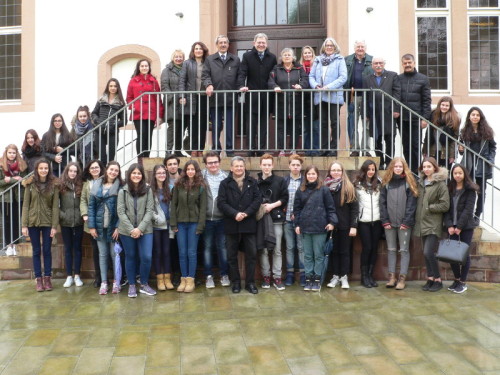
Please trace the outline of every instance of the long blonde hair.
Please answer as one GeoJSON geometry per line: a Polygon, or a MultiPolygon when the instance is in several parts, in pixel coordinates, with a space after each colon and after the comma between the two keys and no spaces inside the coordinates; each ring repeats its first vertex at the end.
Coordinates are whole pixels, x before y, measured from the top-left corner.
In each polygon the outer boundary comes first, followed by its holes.
{"type": "Polygon", "coordinates": [[[330,164],[327,174],[327,177],[331,177],[330,172],[333,165],[339,165],[342,171],[341,184],[341,189],[340,193],[341,195],[340,206],[342,206],[346,203],[351,203],[356,200],[356,191],[354,186],[350,180],[342,164],[337,161],[335,161],[330,164]]]}
{"type": "Polygon", "coordinates": [[[405,177],[407,183],[414,196],[417,197],[418,195],[418,190],[416,181],[408,165],[404,159],[400,157],[394,157],[389,164],[382,180],[382,186],[386,186],[392,179],[394,175],[394,167],[397,162],[402,163],[403,167],[403,173],[405,177]]]}

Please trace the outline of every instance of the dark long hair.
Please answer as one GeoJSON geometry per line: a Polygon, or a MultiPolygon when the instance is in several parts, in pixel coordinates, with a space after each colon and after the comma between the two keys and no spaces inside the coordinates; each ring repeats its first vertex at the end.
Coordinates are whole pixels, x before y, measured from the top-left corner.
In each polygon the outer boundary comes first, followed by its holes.
{"type": "Polygon", "coordinates": [[[208,48],[203,42],[199,41],[194,43],[193,42],[189,55],[189,59],[191,59],[195,60],[194,50],[196,46],[196,45],[200,45],[203,51],[202,62],[204,62],[209,53],[209,49],[208,48]]]}
{"type": "Polygon", "coordinates": [[[375,162],[371,160],[366,160],[362,165],[360,169],[357,173],[354,180],[354,185],[360,185],[366,189],[371,189],[374,191],[378,191],[379,187],[381,183],[378,177],[378,170],[377,166],[375,162]],[[375,173],[373,177],[371,182],[368,181],[367,175],[368,169],[372,164],[375,168],[375,173]]]}
{"type": "Polygon", "coordinates": [[[181,174],[179,178],[174,185],[177,187],[183,187],[185,190],[196,189],[200,187],[205,187],[206,185],[202,175],[201,170],[197,161],[193,160],[188,160],[185,164],[181,174]],[[192,165],[195,169],[195,174],[192,183],[186,173],[187,167],[192,165]]]}
{"type": "Polygon", "coordinates": [[[67,127],[63,117],[60,113],[55,113],[51,118],[49,129],[43,136],[45,150],[52,152],[56,144],[56,129],[54,125],[54,120],[59,116],[62,120],[62,125],[60,129],[60,133],[59,144],[62,147],[66,147],[74,141],[74,140],[69,131],[67,127]]]}
{"type": "Polygon", "coordinates": [[[105,170],[105,166],[101,160],[97,159],[94,159],[89,162],[88,162],[83,171],[82,178],[83,181],[88,181],[93,179],[92,175],[90,173],[90,168],[92,164],[96,163],[100,166],[100,171],[99,175],[100,177],[104,175],[105,170]]]}
{"type": "Polygon", "coordinates": [[[304,177],[304,178],[300,187],[301,192],[302,191],[305,191],[307,187],[306,186],[307,182],[308,184],[307,178],[307,174],[310,170],[314,170],[317,174],[317,176],[318,176],[316,181],[317,183],[316,190],[319,190],[323,184],[322,180],[319,173],[318,167],[314,165],[310,165],[305,168],[304,177]]]}
{"type": "Polygon", "coordinates": [[[32,135],[34,139],[34,143],[32,147],[36,152],[40,152],[41,150],[41,141],[39,137],[37,132],[33,129],[30,129],[26,131],[22,147],[21,146],[21,151],[24,153],[28,147],[30,147],[28,143],[27,142],[27,137],[30,133],[32,135]]]}
{"type": "Polygon", "coordinates": [[[473,106],[468,111],[466,119],[465,124],[461,132],[461,139],[466,142],[472,141],[473,137],[473,128],[472,123],[470,120],[470,116],[473,111],[477,111],[480,115],[480,119],[477,130],[482,140],[491,140],[494,138],[494,134],[493,130],[487,121],[482,110],[479,107],[473,106]]]}
{"type": "Polygon", "coordinates": [[[76,196],[80,198],[83,184],[82,177],[82,171],[79,164],[74,162],[69,162],[65,168],[59,180],[60,193],[63,193],[67,191],[73,190],[76,196]],[[77,168],[77,174],[74,180],[71,180],[68,175],[70,166],[71,167],[73,166],[77,168]]]}
{"type": "Polygon", "coordinates": [[[459,164],[455,164],[452,169],[451,172],[451,178],[448,184],[448,188],[450,195],[454,195],[456,191],[457,187],[457,183],[453,177],[453,173],[456,168],[460,168],[463,171],[464,175],[464,189],[471,189],[477,192],[479,191],[479,186],[473,182],[468,171],[467,170],[463,165],[459,164]]]}
{"type": "Polygon", "coordinates": [[[147,188],[146,177],[144,169],[142,165],[138,163],[133,163],[127,171],[126,176],[126,181],[130,194],[135,197],[144,196],[147,192],[147,188]],[[142,177],[141,181],[136,185],[132,182],[131,177],[132,172],[137,170],[141,173],[142,177]]]}
{"type": "Polygon", "coordinates": [[[53,191],[58,180],[53,174],[52,167],[50,161],[45,158],[39,158],[36,162],[34,168],[33,178],[33,182],[37,190],[41,193],[49,192],[53,191]],[[48,173],[45,183],[42,182],[38,173],[38,166],[43,163],[48,164],[48,173]]]}
{"type": "Polygon", "coordinates": [[[458,113],[455,108],[452,98],[448,96],[444,96],[438,101],[437,106],[433,113],[432,119],[432,123],[439,126],[439,123],[443,123],[450,128],[453,129],[454,134],[458,134],[458,132],[460,125],[460,117],[458,113]],[[450,108],[444,115],[441,111],[440,106],[442,102],[446,102],[450,104],[450,108]]]}
{"type": "Polygon", "coordinates": [[[119,81],[115,78],[110,78],[106,84],[106,86],[104,90],[103,95],[107,95],[109,99],[110,92],[109,91],[109,86],[111,82],[112,82],[116,83],[117,87],[117,92],[116,94],[121,104],[125,104],[126,103],[124,99],[119,81]]]}
{"type": "Polygon", "coordinates": [[[159,197],[160,189],[163,194],[163,202],[164,202],[168,203],[171,199],[171,194],[168,181],[168,173],[167,169],[164,165],[158,164],[153,168],[152,177],[151,175],[150,185],[153,192],[155,196],[159,197]],[[156,176],[157,171],[161,169],[165,170],[166,175],[166,179],[162,184],[161,190],[158,186],[156,176]]]}
{"type": "Polygon", "coordinates": [[[116,178],[119,182],[119,183],[121,187],[124,183],[124,182],[121,176],[121,168],[120,164],[116,161],[109,161],[107,165],[106,164],[106,169],[103,175],[103,184],[105,184],[112,181],[108,181],[107,175],[107,171],[109,167],[113,165],[118,166],[118,168],[119,172],[117,177],[116,178]]]}
{"type": "Polygon", "coordinates": [[[145,61],[148,62],[149,65],[149,69],[148,74],[151,74],[152,67],[151,66],[151,62],[150,60],[146,58],[141,58],[137,63],[134,72],[132,76],[132,78],[141,74],[139,68],[141,63],[145,61]]]}

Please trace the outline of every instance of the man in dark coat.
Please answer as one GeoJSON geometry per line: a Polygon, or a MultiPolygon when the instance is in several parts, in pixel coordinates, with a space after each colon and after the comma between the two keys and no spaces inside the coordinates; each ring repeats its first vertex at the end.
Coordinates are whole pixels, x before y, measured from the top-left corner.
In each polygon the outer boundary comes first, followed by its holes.
{"type": "MultiPolygon", "coordinates": [[[[401,102],[419,115],[426,119],[430,119],[431,109],[431,92],[430,83],[428,77],[423,74],[417,72],[415,68],[415,60],[413,55],[409,54],[402,55],[402,62],[404,73],[400,74],[399,78],[401,86],[401,102]]],[[[427,128],[427,121],[421,119],[414,114],[413,115],[406,109],[402,111],[400,132],[402,137],[403,151],[404,156],[412,171],[416,172],[420,162],[421,138],[421,128],[427,128]]]]}
{"type": "Polygon", "coordinates": [[[225,128],[226,152],[227,156],[232,156],[233,152],[233,113],[234,93],[221,93],[213,96],[213,91],[224,90],[237,90],[237,83],[240,66],[240,61],[239,57],[228,52],[229,40],[226,35],[219,35],[216,39],[217,52],[207,57],[204,63],[202,74],[202,82],[206,89],[206,94],[211,98],[210,103],[210,117],[212,124],[212,149],[221,150],[220,137],[224,123],[225,128]]]}
{"type": "Polygon", "coordinates": [[[238,265],[238,249],[242,242],[245,254],[245,270],[246,276],[245,289],[253,294],[257,294],[258,291],[255,285],[255,273],[257,246],[256,243],[256,231],[257,227],[256,214],[261,204],[262,200],[261,194],[258,187],[257,181],[246,172],[245,163],[245,158],[238,156],[234,156],[231,161],[231,171],[228,177],[220,183],[217,205],[219,209],[224,215],[224,229],[226,236],[226,244],[228,256],[229,274],[232,284],[232,289],[233,293],[239,293],[241,289],[241,280],[238,265]]]}
{"type": "MultiPolygon", "coordinates": [[[[380,167],[387,166],[392,159],[394,152],[394,137],[396,133],[396,124],[394,120],[400,117],[399,106],[396,107],[390,98],[379,92],[367,92],[368,116],[375,132],[375,150],[376,154],[380,159],[380,167]],[[382,141],[385,141],[385,153],[383,152],[382,141]]],[[[400,100],[401,94],[401,89],[398,74],[395,72],[385,70],[385,62],[383,58],[379,57],[375,57],[372,62],[372,66],[374,73],[363,78],[363,87],[369,89],[379,89],[394,97],[396,100],[400,100]]]]}
{"type": "MultiPolygon", "coordinates": [[[[266,34],[262,33],[257,33],[254,38],[254,47],[243,55],[239,73],[238,84],[240,91],[245,92],[252,90],[267,90],[269,74],[277,62],[276,56],[270,52],[267,47],[268,38],[266,34]]],[[[273,111],[274,97],[265,93],[253,93],[251,94],[246,94],[245,101],[243,118],[246,123],[249,142],[249,149],[259,150],[256,154],[259,156],[263,154],[263,150],[268,150],[270,146],[267,141],[271,139],[268,128],[269,113],[273,111]]]]}

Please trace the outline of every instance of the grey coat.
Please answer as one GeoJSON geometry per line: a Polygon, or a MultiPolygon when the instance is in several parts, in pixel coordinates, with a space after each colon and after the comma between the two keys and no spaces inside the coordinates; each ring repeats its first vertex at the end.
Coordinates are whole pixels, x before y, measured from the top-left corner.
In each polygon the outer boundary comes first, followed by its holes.
{"type": "MultiPolygon", "coordinates": [[[[179,86],[179,91],[198,91],[196,86],[197,70],[197,61],[193,59],[189,59],[184,61],[180,75],[179,86]]],[[[182,96],[186,98],[186,103],[184,106],[184,114],[189,115],[189,114],[194,115],[197,113],[198,98],[198,94],[187,94],[182,96]]],[[[206,87],[202,79],[201,84],[200,91],[205,91],[206,87]]],[[[205,94],[202,100],[206,100],[205,94]]]]}
{"type": "MultiPolygon", "coordinates": [[[[225,90],[238,90],[237,82],[240,65],[240,61],[239,57],[228,52],[224,64],[218,52],[215,53],[216,54],[209,55],[205,61],[202,76],[202,83],[207,87],[213,85],[214,91],[225,90]]],[[[235,94],[227,93],[224,98],[224,94],[212,95],[210,99],[210,107],[224,107],[225,101],[227,106],[233,106],[233,95],[235,94]]]]}
{"type": "Polygon", "coordinates": [[[126,184],[118,193],[117,208],[117,212],[119,219],[118,230],[121,235],[130,236],[130,232],[135,228],[137,228],[144,234],[153,233],[153,227],[152,222],[154,210],[154,198],[151,190],[148,186],[147,193],[141,196],[134,198],[130,192],[126,184]],[[134,199],[137,202],[134,204],[134,199]]]}
{"type": "MultiPolygon", "coordinates": [[[[180,81],[180,71],[177,70],[171,61],[163,70],[161,76],[161,90],[164,91],[171,92],[180,91],[179,85],[180,81]]],[[[174,119],[174,110],[175,112],[175,118],[178,119],[181,114],[181,106],[178,100],[182,97],[179,95],[167,94],[164,102],[166,106],[165,115],[166,121],[174,119]]]]}

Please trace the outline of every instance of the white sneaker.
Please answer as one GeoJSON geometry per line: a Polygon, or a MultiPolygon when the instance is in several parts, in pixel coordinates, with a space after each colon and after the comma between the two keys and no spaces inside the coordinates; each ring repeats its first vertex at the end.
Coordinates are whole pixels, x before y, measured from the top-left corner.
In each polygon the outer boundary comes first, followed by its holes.
{"type": "Polygon", "coordinates": [[[215,288],[215,284],[213,278],[212,274],[211,276],[210,274],[208,277],[207,275],[206,283],[206,287],[207,289],[214,288],[215,288]]]}
{"type": "Polygon", "coordinates": [[[10,256],[14,255],[13,252],[13,250],[11,246],[8,246],[6,250],[6,256],[10,256]]]}
{"type": "Polygon", "coordinates": [[[223,287],[227,287],[230,286],[230,281],[228,275],[223,275],[221,278],[221,284],[223,287]]]}
{"type": "Polygon", "coordinates": [[[73,282],[73,278],[72,276],[68,276],[64,284],[63,283],[63,287],[68,288],[72,286],[73,282]]]}
{"type": "Polygon", "coordinates": [[[340,278],[341,286],[342,289],[349,289],[349,286],[348,279],[347,275],[345,275],[340,278]]]}
{"type": "Polygon", "coordinates": [[[333,275],[332,279],[331,279],[330,283],[327,284],[327,287],[334,288],[339,284],[340,280],[338,275],[333,275]]]}
{"type": "Polygon", "coordinates": [[[15,245],[13,245],[12,248],[12,256],[17,256],[17,253],[15,245]]]}
{"type": "Polygon", "coordinates": [[[74,280],[75,285],[78,287],[84,286],[83,285],[83,284],[82,280],[81,280],[79,275],[75,275],[74,280]]]}

